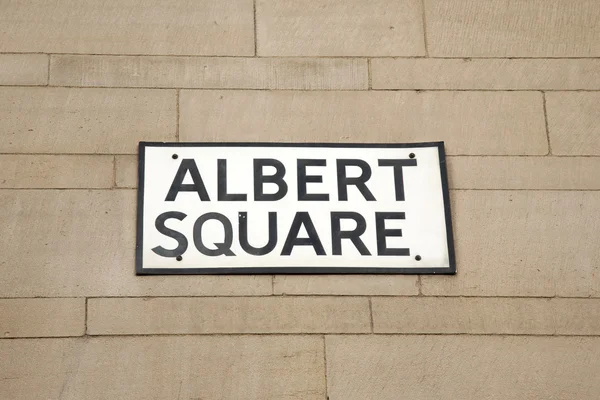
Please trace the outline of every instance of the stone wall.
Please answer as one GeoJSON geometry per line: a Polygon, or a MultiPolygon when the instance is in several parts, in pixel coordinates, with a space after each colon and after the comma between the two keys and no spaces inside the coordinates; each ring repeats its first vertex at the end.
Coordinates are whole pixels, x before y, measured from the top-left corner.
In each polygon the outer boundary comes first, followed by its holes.
{"type": "Polygon", "coordinates": [[[452,400],[510,399],[597,400],[600,394],[600,3],[595,0],[184,0],[0,0],[0,400],[77,399],[278,400],[452,400]],[[445,140],[447,152],[458,272],[457,276],[134,276],[138,141],[180,141],[399,142],[445,140]]]}

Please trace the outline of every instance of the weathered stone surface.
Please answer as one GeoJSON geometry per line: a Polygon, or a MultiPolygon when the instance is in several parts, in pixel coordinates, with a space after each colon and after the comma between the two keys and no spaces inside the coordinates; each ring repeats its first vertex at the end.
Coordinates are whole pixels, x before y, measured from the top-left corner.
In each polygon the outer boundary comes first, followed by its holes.
{"type": "Polygon", "coordinates": [[[301,297],[292,297],[270,296],[271,297],[219,298],[156,298],[152,299],[132,298],[116,298],[90,299],[88,303],[88,333],[93,335],[112,334],[196,334],[219,333],[352,333],[370,332],[370,312],[367,298],[301,297]]]}
{"type": "Polygon", "coordinates": [[[251,0],[183,0],[176,3],[168,3],[158,0],[112,0],[99,2],[95,0],[60,0],[49,2],[28,2],[9,0],[0,4],[0,52],[82,53],[87,54],[150,54],[173,55],[254,55],[253,4],[251,0]]]}
{"type": "Polygon", "coordinates": [[[52,56],[51,65],[51,85],[90,86],[192,88],[275,89],[340,89],[359,90],[368,88],[367,59],[329,58],[272,58],[208,57],[86,56],[52,56]]]}
{"type": "Polygon", "coordinates": [[[80,298],[40,298],[36,299],[0,299],[0,338],[31,337],[83,336],[85,329],[85,298],[80,298]]]}
{"type": "Polygon", "coordinates": [[[375,333],[403,333],[494,334],[551,335],[555,334],[580,335],[600,335],[600,299],[593,299],[485,298],[418,297],[372,298],[374,329],[375,333]]]}
{"type": "Polygon", "coordinates": [[[418,295],[417,276],[397,275],[276,275],[274,278],[274,294],[291,294],[304,295],[308,294],[321,295],[418,295]]]}
{"type": "Polygon", "coordinates": [[[39,88],[5,87],[0,89],[0,153],[102,153],[133,154],[137,153],[137,145],[140,140],[171,141],[175,139],[176,125],[176,90],[71,88],[39,88]]]}
{"type": "Polygon", "coordinates": [[[546,103],[548,118],[548,124],[552,153],[558,155],[600,155],[600,92],[561,92],[559,93],[546,93],[546,103]]]}
{"type": "Polygon", "coordinates": [[[136,188],[138,179],[138,160],[137,156],[129,155],[122,156],[115,156],[116,178],[116,187],[132,188],[136,188]]]}
{"type": "Polygon", "coordinates": [[[564,335],[599,335],[600,329],[600,302],[595,299],[558,299],[552,301],[556,311],[556,333],[564,335]]]}
{"type": "Polygon", "coordinates": [[[455,244],[458,274],[454,276],[421,276],[422,292],[426,295],[510,296],[579,297],[600,297],[600,248],[597,244],[600,233],[600,216],[597,211],[600,207],[600,192],[570,191],[454,191],[451,195],[455,244]]]}
{"type": "Polygon", "coordinates": [[[48,81],[48,56],[43,54],[0,54],[0,85],[46,85],[48,81]]]}
{"type": "Polygon", "coordinates": [[[258,56],[364,56],[425,55],[422,20],[422,3],[418,0],[375,0],[367,2],[356,0],[347,1],[313,0],[309,3],[305,2],[291,2],[283,0],[257,0],[256,4],[258,56]]]}
{"type": "Polygon", "coordinates": [[[574,398],[585,400],[595,400],[600,390],[600,380],[596,379],[596,371],[600,370],[600,338],[562,337],[526,337],[414,335],[404,336],[350,336],[326,336],[328,393],[330,400],[361,400],[365,399],[394,400],[399,398],[418,399],[455,400],[500,399],[507,400],[540,399],[570,400],[574,398]]]}
{"type": "Polygon", "coordinates": [[[271,276],[134,276],[136,194],[132,189],[112,190],[0,190],[0,248],[9,249],[0,260],[0,292],[4,297],[133,296],[158,296],[267,295],[272,293],[271,276]]]}
{"type": "Polygon", "coordinates": [[[448,157],[447,162],[450,187],[456,189],[556,189],[561,190],[600,189],[600,179],[597,174],[600,169],[600,158],[586,157],[464,157],[448,157]]]}
{"type": "Polygon", "coordinates": [[[113,156],[59,155],[0,155],[0,188],[109,188],[113,186],[113,156]]]}
{"type": "Polygon", "coordinates": [[[299,399],[322,400],[325,395],[323,340],[320,336],[218,336],[137,337],[70,339],[0,340],[0,395],[3,399],[20,400],[42,399],[87,400],[122,399],[178,399],[285,400],[299,399]]]}
{"type": "Polygon", "coordinates": [[[427,38],[429,55],[436,57],[596,57],[600,56],[600,10],[596,0],[580,0],[575,2],[568,0],[557,0],[550,2],[543,0],[514,1],[510,0],[424,0],[427,38]]]}
{"type": "Polygon", "coordinates": [[[355,92],[231,91],[204,91],[182,90],[180,96],[180,137],[182,141],[273,141],[298,142],[376,142],[445,141],[449,154],[546,154],[548,150],[543,112],[542,94],[532,92],[379,92],[373,91],[355,92]]]}
{"type": "Polygon", "coordinates": [[[505,90],[507,89],[552,90],[600,89],[600,59],[446,59],[412,58],[397,59],[387,58],[371,59],[372,89],[476,89],[505,90]]]}

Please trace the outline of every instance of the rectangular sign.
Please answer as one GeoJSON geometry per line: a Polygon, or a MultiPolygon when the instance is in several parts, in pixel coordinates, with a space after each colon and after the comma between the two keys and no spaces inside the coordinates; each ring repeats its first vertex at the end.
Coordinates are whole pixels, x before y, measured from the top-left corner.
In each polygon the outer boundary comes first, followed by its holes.
{"type": "Polygon", "coordinates": [[[443,142],[404,144],[304,144],[254,143],[143,143],[139,145],[138,213],[136,274],[236,274],[327,273],[452,274],[456,273],[443,142]]]}

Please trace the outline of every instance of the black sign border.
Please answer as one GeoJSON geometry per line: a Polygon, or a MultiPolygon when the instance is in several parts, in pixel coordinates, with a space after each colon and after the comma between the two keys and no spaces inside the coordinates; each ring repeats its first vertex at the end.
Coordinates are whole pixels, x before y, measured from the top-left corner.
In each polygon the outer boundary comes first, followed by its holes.
{"type": "Polygon", "coordinates": [[[136,275],[244,275],[269,274],[391,274],[432,275],[430,274],[451,275],[456,274],[456,266],[452,224],[444,142],[405,143],[305,143],[244,142],[139,142],[138,155],[137,229],[136,244],[136,275]],[[347,148],[411,148],[438,147],[445,217],[449,263],[449,268],[408,268],[332,267],[258,267],[254,266],[244,267],[202,268],[143,268],[143,215],[145,152],[145,147],[302,147],[347,148]]]}

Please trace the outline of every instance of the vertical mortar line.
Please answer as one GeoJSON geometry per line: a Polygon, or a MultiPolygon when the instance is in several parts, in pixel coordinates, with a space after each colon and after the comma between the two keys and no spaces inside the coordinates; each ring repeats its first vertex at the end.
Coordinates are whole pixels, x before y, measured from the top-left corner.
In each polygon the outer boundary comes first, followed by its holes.
{"type": "Polygon", "coordinates": [[[418,296],[422,296],[422,283],[421,276],[420,274],[416,276],[419,278],[417,279],[418,295],[418,296]]]}
{"type": "Polygon", "coordinates": [[[371,333],[374,333],[374,324],[373,320],[372,303],[372,297],[369,297],[368,300],[369,309],[370,323],[370,327],[371,333]]]}
{"type": "MultiPolygon", "coordinates": [[[[552,315],[553,327],[553,331],[552,335],[555,336],[557,335],[558,327],[557,313],[555,311],[552,315]]],[[[556,291],[553,298],[547,299],[548,302],[550,307],[548,308],[552,309],[552,305],[553,306],[556,299],[556,291]]]]}
{"type": "Polygon", "coordinates": [[[328,387],[327,366],[327,356],[326,343],[326,339],[325,335],[322,335],[323,343],[324,366],[325,390],[325,395],[326,400],[329,400],[328,391],[328,387]]]}
{"type": "Polygon", "coordinates": [[[116,159],[116,155],[114,155],[113,158],[113,183],[112,187],[115,188],[117,187],[117,174],[116,159]]]}
{"type": "Polygon", "coordinates": [[[180,122],[180,93],[181,89],[177,89],[176,92],[176,142],[179,142],[180,140],[179,128],[180,122]]]}
{"type": "Polygon", "coordinates": [[[49,86],[50,76],[50,68],[51,58],[51,54],[47,54],[47,81],[46,86],[49,86]]]}
{"type": "Polygon", "coordinates": [[[548,122],[547,109],[545,91],[542,91],[543,103],[543,109],[545,124],[546,133],[548,148],[548,154],[546,155],[552,155],[551,142],[550,143],[549,127],[548,122]]]}
{"type": "Polygon", "coordinates": [[[256,8],[256,0],[253,0],[253,11],[254,31],[254,56],[257,56],[257,27],[256,8]]]}
{"type": "Polygon", "coordinates": [[[270,294],[275,295],[274,289],[275,283],[275,275],[271,275],[271,283],[272,293],[270,294]]]}
{"type": "Polygon", "coordinates": [[[423,34],[424,39],[425,55],[427,57],[429,57],[428,46],[427,35],[425,6],[425,0],[421,0],[422,10],[422,14],[423,34]]]}
{"type": "Polygon", "coordinates": [[[85,301],[84,326],[84,336],[87,336],[88,332],[88,297],[85,297],[85,301]]]}
{"type": "Polygon", "coordinates": [[[368,75],[368,90],[372,90],[372,81],[371,58],[369,58],[367,59],[368,75]]]}

